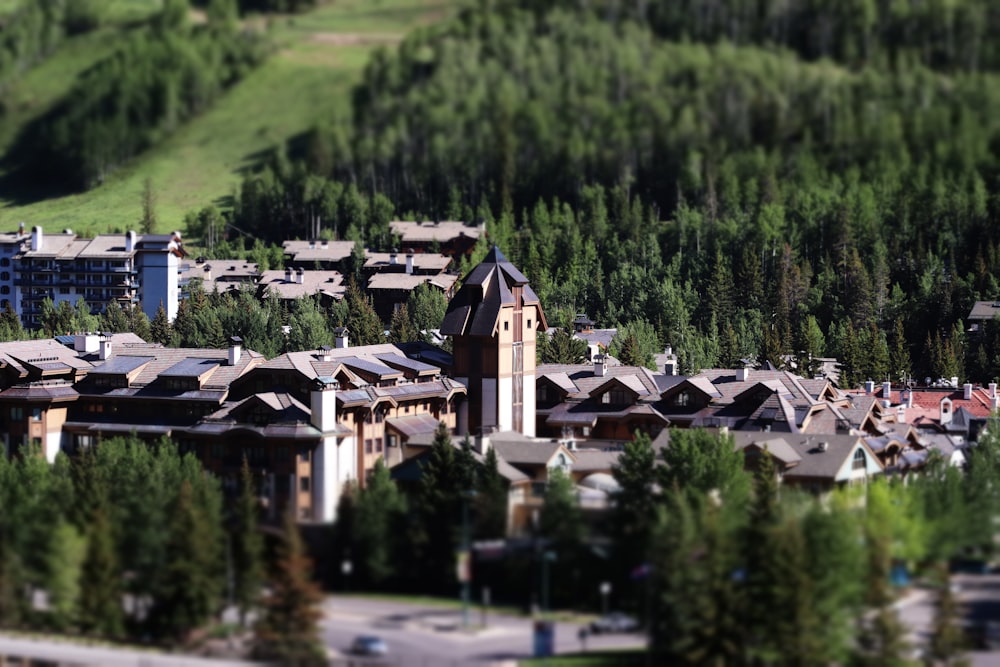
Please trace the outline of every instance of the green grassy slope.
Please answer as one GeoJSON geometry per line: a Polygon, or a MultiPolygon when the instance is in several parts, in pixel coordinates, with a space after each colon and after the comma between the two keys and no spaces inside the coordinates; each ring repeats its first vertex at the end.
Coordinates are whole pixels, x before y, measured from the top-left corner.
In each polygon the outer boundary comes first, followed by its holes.
{"type": "MultiPolygon", "coordinates": [[[[252,164],[260,152],[301,133],[332,113],[347,111],[350,90],[373,49],[396,42],[408,30],[443,18],[459,6],[457,0],[337,0],[305,15],[272,18],[272,32],[278,48],[275,54],[260,68],[226,94],[213,108],[175,133],[162,144],[117,172],[105,184],[88,192],[16,206],[0,200],[0,229],[12,229],[20,221],[54,230],[71,228],[81,235],[134,227],[140,218],[143,181],[151,179],[155,191],[160,232],[181,228],[183,214],[231,195],[240,181],[240,170],[252,164]]],[[[17,129],[51,104],[76,73],[105,53],[109,42],[96,35],[75,40],[43,66],[28,73],[15,92],[24,103],[18,106],[17,129]]],[[[9,146],[14,130],[0,128],[0,151],[9,146]]]]}

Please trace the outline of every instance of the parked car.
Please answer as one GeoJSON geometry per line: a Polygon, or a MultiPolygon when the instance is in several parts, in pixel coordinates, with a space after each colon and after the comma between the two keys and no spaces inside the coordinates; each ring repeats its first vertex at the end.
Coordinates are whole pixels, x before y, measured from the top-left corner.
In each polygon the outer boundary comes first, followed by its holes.
{"type": "Polygon", "coordinates": [[[377,636],[371,635],[362,635],[355,638],[351,644],[350,653],[361,656],[384,656],[388,654],[388,647],[384,640],[377,636]]]}
{"type": "Polygon", "coordinates": [[[590,625],[591,634],[618,633],[627,633],[639,631],[639,623],[635,618],[621,612],[612,612],[595,620],[590,625]]]}

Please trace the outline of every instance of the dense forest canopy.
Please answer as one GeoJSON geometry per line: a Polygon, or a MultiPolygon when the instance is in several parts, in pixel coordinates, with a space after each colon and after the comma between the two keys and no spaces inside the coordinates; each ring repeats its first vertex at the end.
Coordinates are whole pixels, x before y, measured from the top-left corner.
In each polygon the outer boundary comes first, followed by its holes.
{"type": "Polygon", "coordinates": [[[492,238],[523,268],[554,312],[587,311],[607,325],[641,320],[653,324],[659,344],[678,345],[687,370],[754,357],[780,364],[791,354],[805,367],[814,356],[837,355],[845,364],[845,384],[870,376],[964,377],[985,381],[1000,373],[989,337],[969,341],[961,321],[974,300],[997,295],[996,152],[999,125],[990,113],[1000,94],[991,46],[977,36],[996,22],[985,3],[857,3],[856,11],[818,3],[670,2],[496,2],[481,1],[450,22],[413,33],[395,50],[376,53],[355,92],[353,120],[312,132],[303,155],[313,173],[273,166],[244,182],[240,213],[266,202],[283,203],[285,211],[325,211],[334,219],[342,206],[323,201],[320,177],[390,199],[398,209],[436,217],[489,218],[492,238]],[[806,23],[826,33],[799,38],[806,23]]]}

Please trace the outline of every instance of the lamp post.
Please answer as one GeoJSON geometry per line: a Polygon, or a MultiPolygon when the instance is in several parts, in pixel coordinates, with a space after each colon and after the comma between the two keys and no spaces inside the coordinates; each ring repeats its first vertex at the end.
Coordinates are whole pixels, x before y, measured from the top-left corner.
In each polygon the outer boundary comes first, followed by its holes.
{"type": "Polygon", "coordinates": [[[345,557],[341,564],[341,570],[344,580],[344,587],[346,593],[349,589],[349,579],[353,569],[353,564],[349,557],[345,557]]]}
{"type": "Polygon", "coordinates": [[[471,558],[469,510],[470,501],[476,496],[475,490],[468,490],[462,493],[462,538],[457,560],[457,571],[458,579],[461,584],[462,618],[462,628],[467,628],[469,624],[470,589],[471,579],[471,558]]]}
{"type": "Polygon", "coordinates": [[[610,581],[601,582],[599,590],[602,598],[602,615],[607,616],[609,612],[609,598],[612,588],[610,581]]]}
{"type": "Polygon", "coordinates": [[[555,551],[547,550],[542,553],[542,611],[543,615],[549,611],[549,563],[557,560],[557,555],[555,551]]]}

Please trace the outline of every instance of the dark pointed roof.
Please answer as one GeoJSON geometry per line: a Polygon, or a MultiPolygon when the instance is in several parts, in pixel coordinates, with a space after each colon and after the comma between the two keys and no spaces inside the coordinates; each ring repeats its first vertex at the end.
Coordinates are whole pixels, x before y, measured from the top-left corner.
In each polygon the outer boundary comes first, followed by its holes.
{"type": "Polygon", "coordinates": [[[441,326],[441,334],[446,335],[466,335],[492,337],[496,329],[500,311],[505,306],[514,304],[513,287],[522,286],[522,305],[539,305],[539,328],[547,328],[540,306],[540,300],[528,284],[527,278],[494,246],[483,261],[471,270],[463,281],[463,285],[450,303],[441,326]]]}

